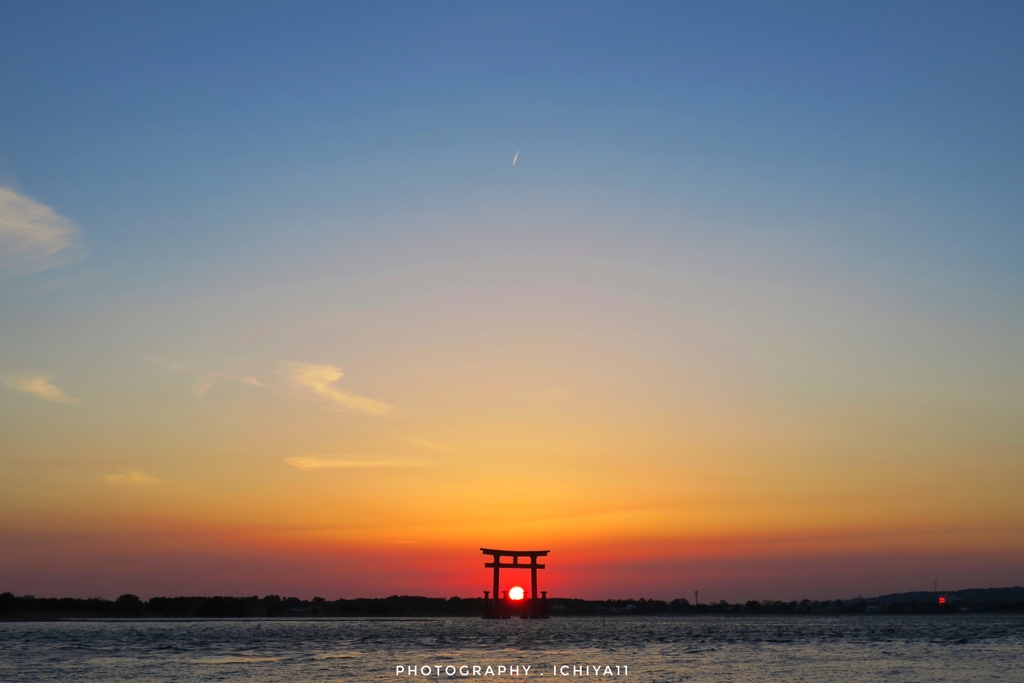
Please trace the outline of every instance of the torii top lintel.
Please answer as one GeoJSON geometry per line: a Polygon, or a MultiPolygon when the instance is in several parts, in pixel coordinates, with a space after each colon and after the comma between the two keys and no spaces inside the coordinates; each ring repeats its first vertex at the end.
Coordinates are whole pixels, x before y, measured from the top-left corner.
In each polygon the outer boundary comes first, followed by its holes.
{"type": "Polygon", "coordinates": [[[484,548],[479,549],[485,554],[503,556],[545,556],[549,554],[550,550],[504,550],[484,548]]]}
{"type": "Polygon", "coordinates": [[[549,550],[508,550],[481,548],[482,553],[492,555],[493,561],[489,563],[485,563],[485,567],[498,569],[499,568],[523,568],[544,569],[544,565],[538,564],[537,559],[539,557],[548,555],[549,550]],[[508,556],[513,559],[513,563],[502,563],[500,558],[508,556]],[[530,561],[529,564],[522,564],[518,561],[520,557],[528,557],[530,561]]]}

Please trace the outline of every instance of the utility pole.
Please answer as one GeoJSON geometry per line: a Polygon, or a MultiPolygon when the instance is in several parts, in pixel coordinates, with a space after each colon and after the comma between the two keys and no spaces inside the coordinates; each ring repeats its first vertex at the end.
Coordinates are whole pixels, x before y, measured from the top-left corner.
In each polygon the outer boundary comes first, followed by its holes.
{"type": "Polygon", "coordinates": [[[694,593],[695,597],[695,606],[700,604],[699,603],[699,591],[695,589],[694,593]]]}

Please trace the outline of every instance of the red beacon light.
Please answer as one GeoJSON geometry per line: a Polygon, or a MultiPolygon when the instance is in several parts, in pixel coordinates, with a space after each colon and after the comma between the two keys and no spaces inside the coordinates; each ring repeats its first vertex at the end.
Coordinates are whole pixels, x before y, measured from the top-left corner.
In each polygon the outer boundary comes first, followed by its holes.
{"type": "Polygon", "coordinates": [[[939,606],[940,605],[945,605],[946,603],[946,597],[941,595],[938,599],[939,606]]]}

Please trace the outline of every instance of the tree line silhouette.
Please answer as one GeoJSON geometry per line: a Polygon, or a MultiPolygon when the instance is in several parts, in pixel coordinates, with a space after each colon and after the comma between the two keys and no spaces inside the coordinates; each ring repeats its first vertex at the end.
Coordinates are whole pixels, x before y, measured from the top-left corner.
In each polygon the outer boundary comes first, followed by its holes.
{"type": "MultiPolygon", "coordinates": [[[[154,597],[146,601],[133,594],[123,594],[115,600],[99,598],[39,598],[0,593],[0,619],[106,618],[131,617],[164,618],[237,618],[370,617],[483,616],[483,598],[402,596],[329,600],[319,597],[309,600],[275,595],[240,597],[154,597]]],[[[615,600],[587,600],[571,598],[549,598],[552,616],[581,616],[773,614],[851,614],[881,612],[890,613],[936,613],[970,611],[1024,612],[1024,587],[999,589],[975,589],[946,594],[925,592],[890,595],[872,599],[777,601],[720,602],[693,604],[684,598],[669,601],[641,599],[615,600]],[[939,595],[951,597],[940,604],[939,595]]]]}

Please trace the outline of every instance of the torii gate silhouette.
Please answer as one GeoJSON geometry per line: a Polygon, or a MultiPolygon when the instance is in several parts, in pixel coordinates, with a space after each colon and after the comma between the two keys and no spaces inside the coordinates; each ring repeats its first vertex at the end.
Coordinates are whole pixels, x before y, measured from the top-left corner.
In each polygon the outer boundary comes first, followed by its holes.
{"type": "Polygon", "coordinates": [[[549,555],[550,550],[506,550],[481,548],[482,553],[492,557],[492,561],[484,564],[488,568],[493,568],[493,598],[490,591],[484,591],[484,618],[510,618],[514,613],[523,618],[548,618],[547,602],[547,591],[542,591],[538,600],[538,589],[537,570],[546,568],[544,564],[539,564],[537,558],[549,555]],[[512,569],[531,569],[531,590],[524,600],[513,602],[500,590],[500,572],[501,568],[512,569]],[[501,561],[502,556],[513,558],[511,563],[501,561]],[[521,557],[529,557],[529,564],[519,562],[521,557]]]}

